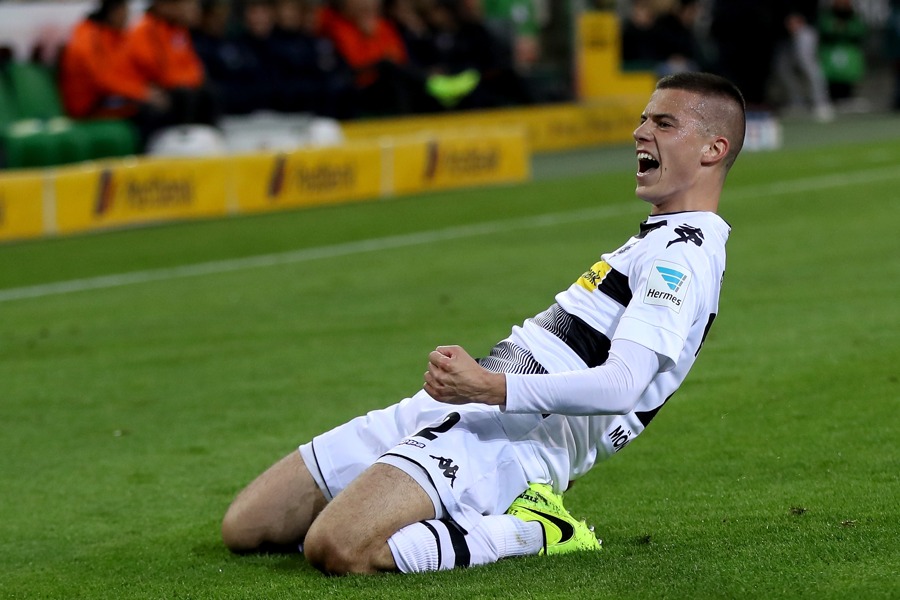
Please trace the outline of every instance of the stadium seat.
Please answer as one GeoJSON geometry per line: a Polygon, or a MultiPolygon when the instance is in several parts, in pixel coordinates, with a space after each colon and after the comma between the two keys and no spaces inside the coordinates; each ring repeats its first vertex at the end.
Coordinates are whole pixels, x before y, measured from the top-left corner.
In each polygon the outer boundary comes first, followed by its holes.
{"type": "Polygon", "coordinates": [[[72,120],[65,117],[59,91],[51,68],[35,63],[12,62],[5,68],[20,118],[35,119],[46,124],[47,132],[58,137],[60,162],[66,162],[136,154],[138,148],[138,136],[134,127],[127,121],[110,119],[99,120],[72,120]]]}
{"type": "Polygon", "coordinates": [[[8,84],[0,76],[0,167],[21,168],[48,166],[59,162],[58,144],[51,135],[44,131],[43,124],[35,120],[19,119],[8,84]]]}

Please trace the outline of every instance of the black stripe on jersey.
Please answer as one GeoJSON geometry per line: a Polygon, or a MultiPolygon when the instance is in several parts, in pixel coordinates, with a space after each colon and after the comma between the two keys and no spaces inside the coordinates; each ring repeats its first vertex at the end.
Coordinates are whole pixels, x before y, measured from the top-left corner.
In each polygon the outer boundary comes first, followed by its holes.
{"type": "Polygon", "coordinates": [[[699,353],[708,335],[710,330],[717,315],[716,313],[711,313],[709,317],[702,336],[701,341],[695,353],[695,358],[699,353]]]}
{"type": "Polygon", "coordinates": [[[590,326],[581,319],[566,312],[562,307],[555,303],[551,307],[534,317],[534,322],[557,337],[569,346],[585,363],[589,368],[601,365],[607,360],[611,343],[610,339],[590,326]]]}
{"type": "Polygon", "coordinates": [[[626,275],[612,268],[611,269],[596,288],[624,307],[630,303],[632,298],[632,293],[629,284],[629,280],[626,275]]]}
{"type": "Polygon", "coordinates": [[[438,533],[436,529],[427,521],[424,520],[419,522],[426,527],[434,537],[437,548],[437,562],[439,569],[442,565],[442,556],[441,541],[438,533]]]}
{"type": "Polygon", "coordinates": [[[324,484],[329,495],[334,499],[334,495],[331,491],[329,487],[319,464],[315,447],[315,439],[310,440],[310,446],[312,450],[315,466],[324,484]]]}
{"type": "Polygon", "coordinates": [[[446,525],[450,538],[451,542],[456,558],[455,567],[469,567],[471,563],[470,551],[465,538],[465,534],[461,528],[455,522],[448,519],[443,519],[440,521],[446,525]]]}
{"type": "Polygon", "coordinates": [[[654,223],[650,223],[646,221],[640,223],[640,232],[637,237],[638,239],[642,239],[649,233],[654,230],[667,225],[667,220],[663,220],[654,223]]]}
{"type": "Polygon", "coordinates": [[[493,347],[488,357],[478,358],[477,362],[488,371],[500,373],[529,374],[546,374],[547,372],[529,351],[512,343],[507,340],[503,340],[493,347]]]}
{"type": "Polygon", "coordinates": [[[646,427],[659,411],[669,400],[674,394],[673,393],[663,401],[664,402],[655,408],[648,411],[642,412],[635,412],[635,414],[644,427],[646,427]]]}

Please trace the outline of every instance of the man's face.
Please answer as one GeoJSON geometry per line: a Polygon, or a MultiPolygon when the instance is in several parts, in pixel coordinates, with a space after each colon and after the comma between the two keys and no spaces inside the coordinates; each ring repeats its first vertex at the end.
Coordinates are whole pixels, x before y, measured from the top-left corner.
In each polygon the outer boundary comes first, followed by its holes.
{"type": "Polygon", "coordinates": [[[275,11],[272,5],[264,3],[254,3],[246,6],[244,10],[244,25],[249,33],[254,37],[259,38],[265,38],[270,35],[275,24],[275,11]]]}
{"type": "Polygon", "coordinates": [[[106,18],[107,24],[114,29],[120,30],[125,30],[128,24],[129,8],[127,3],[118,5],[111,9],[106,18]]]}
{"type": "Polygon", "coordinates": [[[184,27],[191,27],[197,24],[200,19],[200,5],[198,0],[166,0],[154,4],[157,12],[163,19],[184,27]]]}
{"type": "Polygon", "coordinates": [[[694,93],[676,89],[663,89],[654,92],[641,117],[641,124],[634,132],[638,162],[636,196],[658,207],[676,199],[693,186],[701,170],[701,160],[705,145],[715,138],[705,131],[700,119],[706,100],[694,93]]]}

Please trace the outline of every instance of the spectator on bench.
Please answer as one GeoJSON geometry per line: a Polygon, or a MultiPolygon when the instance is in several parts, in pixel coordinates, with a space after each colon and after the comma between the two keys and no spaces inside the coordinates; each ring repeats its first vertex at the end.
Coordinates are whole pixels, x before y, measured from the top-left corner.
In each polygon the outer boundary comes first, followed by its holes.
{"type": "Polygon", "coordinates": [[[195,49],[204,67],[210,85],[214,90],[222,113],[232,115],[248,114],[257,111],[275,109],[275,89],[279,84],[273,61],[273,32],[275,20],[274,7],[270,0],[245,0],[240,7],[240,27],[238,33],[232,34],[228,30],[231,22],[231,3],[227,0],[204,0],[198,27],[191,32],[195,49]]]}
{"type": "Polygon", "coordinates": [[[479,11],[473,11],[470,4],[460,0],[434,0],[429,9],[427,15],[434,40],[434,63],[428,67],[432,74],[427,83],[428,91],[446,107],[471,108],[489,108],[533,103],[533,95],[527,82],[515,69],[510,54],[502,51],[501,42],[486,26],[479,11]]]}
{"type": "Polygon", "coordinates": [[[59,68],[59,84],[61,97],[66,111],[72,118],[130,117],[137,113],[141,103],[163,103],[162,91],[152,86],[145,87],[130,79],[121,79],[112,67],[113,58],[120,54],[125,44],[128,15],[128,0],[101,0],[95,9],[75,27],[62,52],[59,68]]]}
{"type": "Polygon", "coordinates": [[[381,15],[381,0],[340,0],[324,10],[320,24],[322,34],[332,40],[341,56],[354,71],[354,82],[358,106],[365,107],[366,112],[377,115],[395,115],[422,112],[432,105],[424,91],[425,85],[424,75],[410,64],[407,52],[401,37],[393,25],[381,15]]]}
{"type": "Polygon", "coordinates": [[[203,66],[193,47],[188,29],[198,17],[197,0],[152,0],[144,15],[127,34],[123,50],[113,63],[114,77],[142,91],[135,99],[141,103],[139,112],[132,118],[140,130],[144,144],[155,131],[169,126],[193,123],[214,125],[217,117],[217,104],[210,89],[207,85],[203,66]]]}
{"type": "Polygon", "coordinates": [[[279,83],[276,104],[277,109],[284,112],[310,112],[321,116],[342,119],[353,117],[354,88],[353,75],[348,65],[339,54],[331,40],[317,34],[318,20],[318,4],[312,0],[276,0],[276,25],[273,35],[273,58],[278,75],[279,83]]]}

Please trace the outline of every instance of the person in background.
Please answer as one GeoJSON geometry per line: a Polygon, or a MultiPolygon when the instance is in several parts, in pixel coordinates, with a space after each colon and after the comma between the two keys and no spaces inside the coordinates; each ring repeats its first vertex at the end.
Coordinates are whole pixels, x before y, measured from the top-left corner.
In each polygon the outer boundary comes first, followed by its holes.
{"type": "Polygon", "coordinates": [[[427,15],[436,0],[385,0],[384,5],[385,16],[389,19],[401,36],[411,64],[425,71],[437,62],[435,42],[433,34],[428,22],[427,15]]]}
{"type": "Polygon", "coordinates": [[[776,9],[781,0],[712,0],[709,35],[717,53],[717,62],[714,70],[734,82],[742,90],[750,111],[770,110],[770,105],[767,90],[771,75],[776,38],[781,26],[777,21],[776,9]]]}
{"type": "Polygon", "coordinates": [[[657,16],[654,28],[656,49],[658,62],[656,72],[661,76],[680,72],[702,70],[708,63],[695,31],[695,27],[701,9],[699,0],[676,0],[672,7],[657,16]]]}
{"type": "Polygon", "coordinates": [[[244,113],[275,109],[277,92],[281,85],[275,49],[276,8],[273,0],[242,0],[240,7],[240,28],[234,39],[241,49],[241,53],[245,58],[243,68],[235,74],[234,84],[238,89],[238,94],[243,96],[244,100],[241,108],[244,113]]]}
{"type": "Polygon", "coordinates": [[[886,53],[888,58],[892,64],[894,76],[894,89],[891,107],[895,110],[900,112],[900,0],[891,0],[891,10],[889,20],[885,32],[886,39],[885,42],[886,53]]]}
{"type": "Polygon", "coordinates": [[[201,15],[197,25],[191,32],[193,46],[204,67],[208,83],[213,90],[222,114],[242,114],[250,111],[244,73],[252,72],[256,65],[253,57],[247,55],[245,49],[231,32],[232,24],[232,3],[228,0],[203,0],[201,7],[201,15]]]}
{"type": "Polygon", "coordinates": [[[786,94],[789,111],[805,113],[811,106],[814,119],[820,122],[831,122],[834,118],[834,111],[823,71],[819,61],[819,36],[816,26],[819,0],[792,0],[779,5],[780,34],[775,49],[774,62],[774,71],[786,94]]]}
{"type": "Polygon", "coordinates": [[[540,60],[542,53],[542,48],[540,36],[540,15],[541,3],[534,0],[466,0],[471,10],[473,8],[483,15],[489,23],[493,23],[498,28],[508,31],[512,47],[513,65],[518,71],[527,72],[540,60]]]}
{"type": "Polygon", "coordinates": [[[433,0],[428,8],[427,17],[434,43],[434,61],[428,68],[431,74],[427,83],[428,92],[447,108],[485,108],[529,104],[533,102],[533,95],[527,83],[514,66],[509,54],[503,51],[502,43],[484,23],[479,11],[473,11],[471,5],[461,0],[433,0]]]}
{"type": "Polygon", "coordinates": [[[354,73],[354,83],[357,103],[370,115],[398,115],[422,112],[426,106],[425,81],[422,73],[411,67],[403,41],[393,24],[381,15],[381,0],[340,0],[323,12],[320,22],[321,32],[333,42],[338,52],[354,73]]]}
{"type": "Polygon", "coordinates": [[[867,33],[867,27],[859,14],[855,11],[851,0],[832,0],[829,5],[818,14],[818,29],[821,40],[819,56],[830,96],[840,109],[852,112],[866,112],[869,108],[869,103],[864,99],[857,96],[857,86],[864,76],[866,66],[864,45],[867,33]]]}
{"type": "Polygon", "coordinates": [[[621,52],[623,68],[627,70],[655,70],[660,60],[660,54],[657,47],[659,41],[655,29],[657,14],[651,0],[632,0],[628,14],[621,26],[621,52]]]}
{"type": "Polygon", "coordinates": [[[199,5],[197,0],[151,0],[145,14],[128,32],[122,50],[113,62],[112,75],[140,92],[134,100],[142,102],[142,109],[133,118],[140,131],[144,142],[155,132],[166,127],[191,123],[214,125],[217,119],[218,108],[211,89],[207,86],[203,65],[193,48],[189,28],[199,20],[199,5]]]}
{"type": "Polygon", "coordinates": [[[319,19],[318,4],[311,0],[276,0],[276,25],[272,38],[272,55],[279,83],[275,95],[275,109],[284,112],[310,112],[320,116],[342,119],[351,118],[355,115],[353,78],[349,68],[330,39],[317,34],[319,19]]]}
{"type": "Polygon", "coordinates": [[[59,84],[61,97],[67,114],[74,118],[131,117],[139,111],[142,104],[165,106],[165,97],[161,90],[153,86],[144,86],[135,80],[119,78],[112,67],[113,60],[122,50],[125,43],[128,18],[128,0],[101,0],[96,8],[82,21],[76,25],[62,53],[59,66],[59,84]]]}

